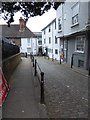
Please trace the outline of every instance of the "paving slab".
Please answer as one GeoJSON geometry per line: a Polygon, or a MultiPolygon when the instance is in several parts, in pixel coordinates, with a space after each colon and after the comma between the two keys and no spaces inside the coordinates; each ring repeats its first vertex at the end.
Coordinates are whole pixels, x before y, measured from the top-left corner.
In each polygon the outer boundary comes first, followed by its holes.
{"type": "Polygon", "coordinates": [[[16,69],[13,74],[10,80],[10,90],[8,95],[3,105],[2,110],[2,117],[5,118],[39,118],[44,117],[40,115],[40,111],[38,105],[38,104],[35,98],[36,98],[35,95],[34,91],[33,76],[32,64],[30,58],[22,58],[22,61],[21,62],[16,69]]]}

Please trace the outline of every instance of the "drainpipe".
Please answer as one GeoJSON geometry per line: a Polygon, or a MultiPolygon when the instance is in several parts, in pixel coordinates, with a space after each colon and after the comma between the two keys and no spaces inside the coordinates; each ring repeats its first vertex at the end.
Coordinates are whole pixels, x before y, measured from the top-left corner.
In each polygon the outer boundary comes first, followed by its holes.
{"type": "Polygon", "coordinates": [[[66,50],[66,63],[68,63],[68,37],[66,41],[67,41],[66,45],[67,43],[66,50]]]}
{"type": "Polygon", "coordinates": [[[87,59],[88,65],[88,75],[90,75],[90,0],[88,3],[88,22],[86,26],[86,36],[88,43],[88,61],[87,59]]]}
{"type": "MultiPolygon", "coordinates": [[[[62,5],[62,19],[63,31],[63,38],[62,36],[63,44],[63,57],[64,55],[64,15],[63,4],[62,5]]],[[[64,61],[64,56],[63,58],[63,63],[64,61]]]]}
{"type": "Polygon", "coordinates": [[[54,27],[53,26],[54,23],[52,23],[52,27],[51,25],[52,29],[52,32],[51,30],[52,34],[52,40],[51,38],[52,42],[52,62],[54,58],[53,53],[53,46],[54,42],[53,31],[54,27]]]}
{"type": "Polygon", "coordinates": [[[88,42],[88,71],[89,69],[88,75],[90,75],[90,39],[89,41],[90,35],[90,25],[89,23],[86,27],[86,35],[88,42]]]}

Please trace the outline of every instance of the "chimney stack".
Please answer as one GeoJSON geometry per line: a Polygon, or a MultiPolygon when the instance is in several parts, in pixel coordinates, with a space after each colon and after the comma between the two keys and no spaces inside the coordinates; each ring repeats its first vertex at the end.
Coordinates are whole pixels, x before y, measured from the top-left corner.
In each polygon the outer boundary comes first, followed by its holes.
{"type": "Polygon", "coordinates": [[[23,32],[24,32],[25,28],[25,22],[23,18],[21,16],[19,20],[20,26],[20,30],[18,31],[23,32]]]}

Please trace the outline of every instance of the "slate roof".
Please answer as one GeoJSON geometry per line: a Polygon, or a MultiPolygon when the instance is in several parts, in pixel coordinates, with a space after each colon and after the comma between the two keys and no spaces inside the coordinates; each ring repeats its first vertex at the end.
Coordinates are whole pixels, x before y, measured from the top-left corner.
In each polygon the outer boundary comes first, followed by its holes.
{"type": "Polygon", "coordinates": [[[20,32],[19,30],[20,26],[18,25],[14,25],[16,24],[12,25],[9,27],[7,26],[9,25],[0,25],[2,28],[2,36],[6,37],[7,38],[30,38],[34,36],[35,36],[33,32],[26,27],[25,28],[24,32],[20,32]]]}

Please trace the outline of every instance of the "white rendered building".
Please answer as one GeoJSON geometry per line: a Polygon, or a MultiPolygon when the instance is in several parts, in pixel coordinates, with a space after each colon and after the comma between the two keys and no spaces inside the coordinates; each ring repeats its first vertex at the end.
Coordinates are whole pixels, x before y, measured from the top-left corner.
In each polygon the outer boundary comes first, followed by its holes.
{"type": "Polygon", "coordinates": [[[59,60],[60,59],[59,56],[59,42],[57,38],[56,37],[56,19],[55,19],[49,23],[46,27],[42,29],[42,45],[43,53],[45,53],[49,58],[59,60]]]}
{"type": "Polygon", "coordinates": [[[21,45],[20,52],[23,53],[31,54],[36,55],[38,54],[39,50],[42,45],[42,37],[40,32],[35,32],[33,37],[29,38],[22,38],[21,41],[21,45]]]}

